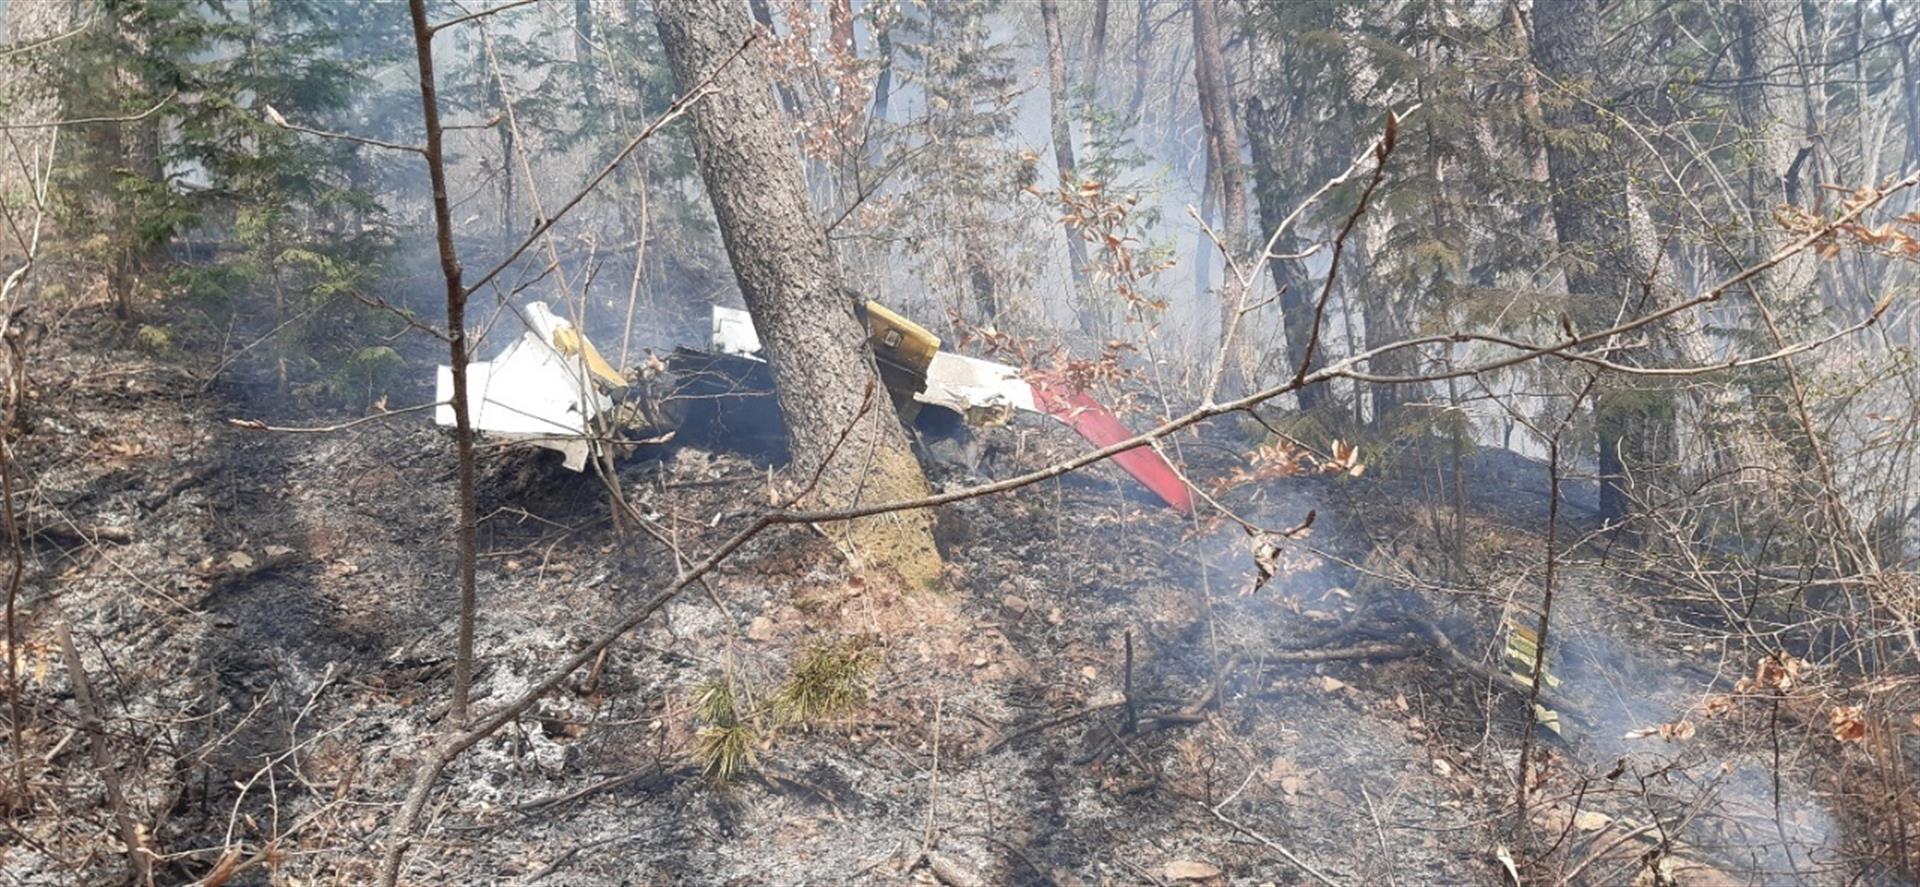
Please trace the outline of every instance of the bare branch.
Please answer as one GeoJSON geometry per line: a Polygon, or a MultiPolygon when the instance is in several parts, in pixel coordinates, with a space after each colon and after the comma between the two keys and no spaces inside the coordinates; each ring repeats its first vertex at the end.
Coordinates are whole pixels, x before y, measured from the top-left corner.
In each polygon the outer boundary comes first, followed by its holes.
{"type": "Polygon", "coordinates": [[[271,123],[284,129],[323,138],[337,140],[374,147],[422,155],[426,154],[426,148],[420,145],[397,143],[351,134],[322,130],[293,123],[287,120],[283,115],[270,105],[263,105],[262,110],[271,123]]]}
{"type": "Polygon", "coordinates": [[[428,27],[426,32],[430,35],[434,35],[443,30],[468,22],[537,2],[537,0],[510,0],[499,5],[469,13],[428,27]]]}
{"type": "Polygon", "coordinates": [[[228,420],[228,424],[245,430],[284,433],[333,433],[369,423],[407,414],[436,408],[447,404],[446,400],[388,410],[344,422],[321,426],[273,426],[258,420],[233,418],[228,420]]]}
{"type": "Polygon", "coordinates": [[[145,119],[157,113],[173,101],[177,96],[177,92],[173,92],[162,98],[154,105],[144,111],[132,115],[77,118],[27,123],[0,124],[0,131],[34,130],[96,124],[137,122],[145,119]]]}
{"type": "Polygon", "coordinates": [[[759,32],[754,30],[724,62],[686,93],[675,100],[664,112],[637,135],[569,200],[547,218],[543,219],[507,257],[468,286],[467,293],[471,294],[488,283],[510,266],[562,218],[592,192],[643,143],[651,138],[657,131],[683,114],[696,102],[706,96],[715,80],[759,38],[759,32]]]}

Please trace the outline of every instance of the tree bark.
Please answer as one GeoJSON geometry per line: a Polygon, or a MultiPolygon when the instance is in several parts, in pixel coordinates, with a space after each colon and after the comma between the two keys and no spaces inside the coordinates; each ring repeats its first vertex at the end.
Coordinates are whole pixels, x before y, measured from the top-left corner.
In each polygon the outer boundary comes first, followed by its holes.
{"type": "Polygon", "coordinates": [[[887,122],[892,92],[894,53],[891,30],[892,22],[884,22],[874,25],[874,42],[878,56],[879,70],[876,76],[871,111],[866,131],[867,145],[867,164],[877,170],[885,163],[885,137],[880,131],[887,122]]]}
{"type": "Polygon", "coordinates": [[[589,105],[594,102],[597,90],[596,66],[593,54],[594,23],[591,0],[573,0],[574,62],[577,68],[583,93],[589,105]]]}
{"type": "Polygon", "coordinates": [[[1155,0],[1143,0],[1135,7],[1136,21],[1134,52],[1134,78],[1132,94],[1128,104],[1127,121],[1134,125],[1138,124],[1146,92],[1151,55],[1149,48],[1152,37],[1152,28],[1150,16],[1155,0]]]}
{"type": "MultiPolygon", "coordinates": [[[[777,34],[768,0],[747,0],[754,21],[770,35],[777,34]]],[[[777,85],[781,105],[788,114],[797,117],[802,113],[803,108],[798,96],[790,86],[783,82],[777,85]]]]}
{"type": "Polygon", "coordinates": [[[1240,159],[1240,146],[1230,72],[1224,58],[1220,33],[1218,0],[1191,0],[1197,92],[1218,181],[1221,222],[1217,234],[1230,260],[1223,273],[1219,307],[1221,340],[1218,346],[1228,354],[1219,392],[1232,397],[1243,391],[1250,366],[1244,349],[1231,334],[1248,286],[1235,271],[1234,264],[1244,265],[1247,218],[1245,175],[1240,159]]]}
{"type": "Polygon", "coordinates": [[[468,721],[476,608],[477,519],[473,435],[468,406],[468,348],[464,321],[467,295],[455,246],[432,47],[432,33],[424,0],[411,0],[410,6],[422,107],[426,159],[429,169],[438,256],[444,282],[452,384],[452,408],[455,418],[458,471],[457,553],[460,584],[453,699],[450,717],[463,727],[468,721]]]}
{"type": "MultiPolygon", "coordinates": [[[[1578,98],[1542,107],[1543,124],[1561,135],[1546,141],[1552,187],[1550,205],[1560,245],[1569,256],[1566,275],[1575,323],[1589,329],[1601,327],[1623,304],[1634,315],[1653,307],[1631,290],[1643,280],[1634,274],[1630,210],[1624,175],[1599,151],[1581,147],[1598,131],[1596,111],[1578,98]]],[[[1652,455],[1645,432],[1660,412],[1619,384],[1601,387],[1594,406],[1598,448],[1596,459],[1600,481],[1599,507],[1604,520],[1618,521],[1629,513],[1628,466],[1652,455]]],[[[1536,5],[1531,60],[1554,81],[1573,89],[1590,88],[1600,67],[1599,0],[1552,0],[1536,5]]],[[[1617,360],[1637,360],[1635,353],[1615,353],[1617,360]]]]}
{"type": "MultiPolygon", "coordinates": [[[[840,275],[823,228],[808,205],[793,134],[776,107],[764,53],[753,47],[691,112],[692,138],[700,172],[743,296],[766,349],[788,425],[796,484],[807,503],[829,508],[925,496],[928,486],[880,382],[864,331],[840,285],[840,275]]],[[[670,67],[683,90],[697,83],[747,42],[752,25],[734,0],[657,0],[657,27],[670,67]]],[[[942,570],[926,512],[905,512],[859,519],[834,532],[838,543],[860,564],[895,571],[913,585],[933,585],[942,570]]]]}
{"type": "MultiPolygon", "coordinates": [[[[1262,230],[1274,230],[1293,208],[1279,165],[1284,160],[1277,152],[1285,137],[1280,110],[1268,107],[1256,96],[1248,102],[1248,130],[1258,209],[1262,230]]],[[[1297,367],[1311,337],[1312,304],[1305,277],[1296,260],[1274,260],[1267,265],[1279,297],[1284,338],[1290,369],[1297,367]]],[[[1311,385],[1296,392],[1296,401],[1302,411],[1315,410],[1325,400],[1325,385],[1311,385]]],[[[1290,254],[1300,252],[1304,246],[1293,232],[1287,232],[1276,246],[1277,251],[1290,254]]]]}
{"type": "Polygon", "coordinates": [[[880,68],[876,78],[874,93],[872,118],[876,121],[885,122],[889,112],[892,85],[894,53],[890,24],[876,28],[875,41],[879,58],[880,68]]]}
{"type": "Polygon", "coordinates": [[[1109,0],[1095,0],[1091,39],[1090,54],[1086,79],[1090,92],[1097,105],[1102,89],[1102,78],[1107,47],[1109,14],[1109,0]]]}
{"type": "MultiPolygon", "coordinates": [[[[1051,135],[1060,187],[1077,190],[1080,181],[1076,172],[1067,99],[1066,63],[1056,0],[1039,0],[1048,62],[1051,135]]],[[[1077,227],[1063,226],[1067,244],[1072,292],[1072,308],[1081,330],[1088,335],[1095,335],[1095,326],[1085,279],[1088,260],[1086,244],[1077,227]]]]}
{"type": "MultiPolygon", "coordinates": [[[[1900,80],[1907,139],[1905,159],[1905,167],[1910,169],[1920,162],[1920,70],[1916,69],[1913,58],[1915,43],[1920,37],[1910,36],[1895,43],[1901,76],[1900,80]]],[[[1879,11],[1890,32],[1898,32],[1900,25],[1894,11],[1896,7],[1890,0],[1880,0],[1879,11]]]]}

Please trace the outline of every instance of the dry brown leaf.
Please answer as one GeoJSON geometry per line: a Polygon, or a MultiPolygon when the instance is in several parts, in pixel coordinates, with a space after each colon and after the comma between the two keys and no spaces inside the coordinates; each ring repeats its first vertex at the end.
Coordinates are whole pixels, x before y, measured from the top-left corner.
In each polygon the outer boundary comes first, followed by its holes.
{"type": "Polygon", "coordinates": [[[1162,876],[1169,880],[1202,881],[1220,877],[1223,873],[1217,866],[1195,860],[1177,860],[1167,863],[1162,876]]]}
{"type": "Polygon", "coordinates": [[[1831,711],[1829,720],[1834,738],[1841,742],[1858,742],[1865,738],[1868,729],[1861,708],[1857,706],[1837,706],[1831,711]]]}
{"type": "Polygon", "coordinates": [[[1582,810],[1573,817],[1573,826],[1580,831],[1587,832],[1597,831],[1606,827],[1612,822],[1612,817],[1600,812],[1591,810],[1582,810]]]}
{"type": "Polygon", "coordinates": [[[241,855],[238,850],[230,849],[223,854],[212,869],[205,875],[199,883],[204,887],[221,887],[231,878],[241,860],[241,855]]]}
{"type": "Polygon", "coordinates": [[[1640,739],[1657,735],[1665,741],[1684,741],[1695,736],[1696,728],[1691,720],[1683,719],[1672,723],[1663,723],[1658,725],[1631,730],[1623,735],[1622,739],[1640,739]]]}
{"type": "Polygon", "coordinates": [[[1754,689],[1772,690],[1784,693],[1793,687],[1807,667],[1806,661],[1790,655],[1768,655],[1760,658],[1756,664],[1755,674],[1751,681],[1743,679],[1735,689],[1743,692],[1754,689]]]}

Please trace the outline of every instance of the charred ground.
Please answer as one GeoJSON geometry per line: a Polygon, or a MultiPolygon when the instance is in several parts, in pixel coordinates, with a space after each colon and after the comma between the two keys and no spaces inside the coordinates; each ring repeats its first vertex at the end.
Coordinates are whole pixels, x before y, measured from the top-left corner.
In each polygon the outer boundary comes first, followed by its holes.
{"type": "MultiPolygon", "coordinates": [[[[1473,459],[1472,570],[1445,569],[1418,469],[1240,485],[1225,493],[1238,512],[1281,526],[1317,514],[1311,535],[1282,552],[1276,578],[1254,595],[1246,534],[1127,500],[1104,469],[948,507],[941,519],[951,590],[908,595],[854,570],[814,532],[769,533],[528,716],[454,763],[407,874],[410,881],[549,883],[1142,883],[1216,870],[1234,883],[1303,883],[1276,844],[1339,883],[1501,882],[1503,850],[1524,839],[1552,848],[1543,858],[1581,883],[1626,883],[1658,865],[1738,884],[1769,880],[1790,837],[1796,867],[1824,880],[1874,836],[1851,830],[1836,789],[1852,766],[1810,713],[1775,715],[1786,783],[1776,826],[1772,786],[1752,766],[1776,752],[1741,745],[1696,708],[1748,670],[1748,652],[1712,644],[1713,629],[1636,601],[1633,590],[1571,580],[1561,694],[1578,702],[1563,737],[1550,737],[1526,837],[1507,831],[1522,701],[1499,680],[1498,627],[1506,595],[1539,566],[1545,469],[1522,459],[1473,459]],[[816,642],[857,637],[878,653],[865,705],[820,723],[767,729],[756,767],[728,786],[701,775],[692,698],[719,674],[765,697],[816,642]],[[1694,718],[1687,739],[1621,739],[1623,731],[1694,718]]],[[[70,684],[51,649],[56,625],[72,626],[129,809],[157,854],[157,881],[191,883],[228,855],[244,864],[233,882],[364,880],[424,738],[445,725],[453,596],[445,511],[453,478],[445,434],[417,415],[385,416],[328,434],[261,431],[228,420],[286,421],[246,361],[212,377],[187,347],[160,356],[132,347],[124,327],[83,310],[55,325],[19,440],[31,548],[25,597],[27,742],[36,795],[12,819],[5,866],[29,884],[111,879],[124,863],[70,684]]],[[[722,532],[711,520],[767,493],[765,468],[741,456],[687,448],[624,462],[621,474],[652,526],[615,531],[599,483],[521,449],[484,451],[479,708],[510,697],[675,569],[675,550],[698,553],[722,532]]],[[[1073,441],[1059,432],[1006,430],[987,472],[1042,463],[1073,441]]],[[[1236,465],[1189,460],[1203,486],[1236,465]]],[[[1577,506],[1563,534],[1583,531],[1577,506]]]]}

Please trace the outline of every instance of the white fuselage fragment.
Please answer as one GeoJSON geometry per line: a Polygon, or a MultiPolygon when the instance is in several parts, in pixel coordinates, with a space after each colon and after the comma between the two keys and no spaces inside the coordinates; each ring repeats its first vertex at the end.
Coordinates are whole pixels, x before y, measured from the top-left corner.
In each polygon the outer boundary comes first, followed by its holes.
{"type": "Polygon", "coordinates": [[[1015,409],[1038,413],[1030,383],[1023,379],[1018,368],[982,359],[942,351],[935,354],[928,368],[925,390],[913,396],[920,402],[946,407],[965,415],[984,409],[1015,409]]]}
{"type": "MultiPolygon", "coordinates": [[[[467,367],[469,415],[472,428],[561,452],[567,469],[580,471],[594,450],[591,421],[600,411],[610,408],[612,402],[593,385],[582,355],[567,356],[553,345],[556,330],[572,327],[568,321],[553,314],[544,303],[530,303],[524,312],[527,330],[490,361],[470,363],[467,367]]],[[[454,426],[451,367],[440,366],[437,375],[435,420],[442,426],[454,426]]]]}
{"type": "MultiPolygon", "coordinates": [[[[918,402],[949,408],[969,418],[987,413],[1011,409],[1038,412],[1031,387],[1021,376],[1021,371],[1013,366],[944,351],[935,352],[927,369],[925,389],[912,395],[918,402]]],[[[712,310],[711,347],[718,353],[762,359],[761,344],[748,311],[715,305],[712,310]]]]}

